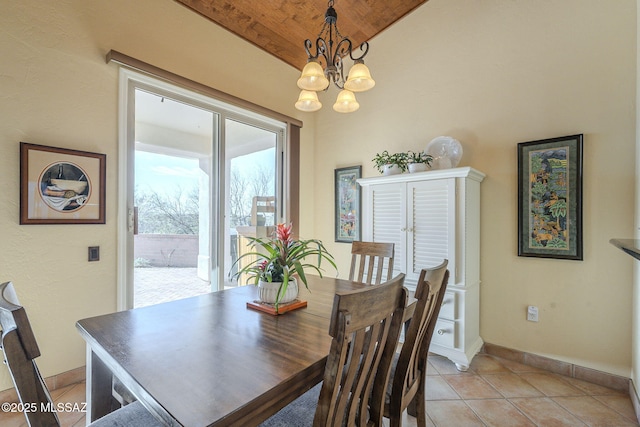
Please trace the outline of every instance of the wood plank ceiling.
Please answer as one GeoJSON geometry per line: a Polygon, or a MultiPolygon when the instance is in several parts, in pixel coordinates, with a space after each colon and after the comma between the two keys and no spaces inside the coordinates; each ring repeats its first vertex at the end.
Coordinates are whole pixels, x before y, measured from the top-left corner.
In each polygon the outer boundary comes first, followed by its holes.
{"type": "MultiPolygon", "coordinates": [[[[305,38],[314,42],[324,23],[324,17],[328,4],[326,0],[175,0],[296,68],[301,70],[308,60],[304,47],[305,38]]],[[[369,41],[373,37],[428,0],[336,0],[333,5],[338,15],[337,26],[342,35],[351,39],[355,48],[365,41],[369,41]]],[[[371,51],[376,48],[372,44],[371,51]]]]}

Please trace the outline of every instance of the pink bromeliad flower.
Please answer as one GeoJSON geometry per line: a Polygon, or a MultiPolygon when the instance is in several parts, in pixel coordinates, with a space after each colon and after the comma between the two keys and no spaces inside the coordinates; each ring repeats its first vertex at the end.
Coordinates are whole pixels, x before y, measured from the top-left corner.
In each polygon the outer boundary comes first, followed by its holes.
{"type": "Polygon", "coordinates": [[[281,223],[276,226],[276,238],[282,241],[285,247],[292,242],[292,224],[285,224],[281,223]]]}

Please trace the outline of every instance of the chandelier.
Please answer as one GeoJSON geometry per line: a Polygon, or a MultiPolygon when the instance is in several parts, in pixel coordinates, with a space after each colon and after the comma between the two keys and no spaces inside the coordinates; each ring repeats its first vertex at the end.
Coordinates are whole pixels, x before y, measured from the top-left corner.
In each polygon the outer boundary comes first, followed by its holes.
{"type": "Polygon", "coordinates": [[[359,48],[362,55],[355,58],[350,38],[341,35],[337,27],[337,14],[333,6],[334,1],[330,0],[325,15],[325,22],[315,42],[315,56],[311,52],[313,45],[310,39],[305,40],[305,49],[308,56],[308,60],[297,83],[298,87],[302,90],[298,100],[295,104],[296,108],[302,111],[311,112],[319,110],[322,106],[316,92],[327,90],[331,82],[341,90],[333,107],[335,111],[345,113],[356,111],[359,107],[354,92],[362,92],[370,89],[376,84],[363,60],[368,52],[369,46],[368,42],[362,43],[359,48]],[[350,69],[346,80],[344,76],[344,66],[343,59],[348,56],[355,62],[350,69]]]}

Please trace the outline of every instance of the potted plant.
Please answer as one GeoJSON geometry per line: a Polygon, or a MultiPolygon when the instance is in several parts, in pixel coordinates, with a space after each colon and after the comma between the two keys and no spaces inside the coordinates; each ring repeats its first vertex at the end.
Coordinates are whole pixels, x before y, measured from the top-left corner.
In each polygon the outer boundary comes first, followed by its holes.
{"type": "Polygon", "coordinates": [[[399,174],[407,170],[407,162],[406,153],[397,153],[391,154],[386,150],[381,153],[377,153],[372,160],[379,172],[385,175],[399,174]]]}
{"type": "Polygon", "coordinates": [[[274,304],[277,312],[279,303],[286,303],[295,300],[298,295],[298,285],[295,277],[300,279],[308,289],[305,269],[312,269],[322,277],[321,263],[324,260],[337,269],[332,255],[326,250],[321,241],[316,239],[302,240],[297,240],[292,237],[292,224],[277,224],[273,238],[258,238],[248,237],[251,251],[240,256],[233,265],[239,264],[241,260],[248,259],[248,263],[240,268],[238,272],[232,275],[234,279],[243,274],[248,274],[250,278],[248,282],[259,286],[260,301],[265,303],[274,304]],[[308,262],[306,258],[311,258],[314,262],[308,262]]]}
{"type": "Polygon", "coordinates": [[[432,161],[434,157],[424,152],[415,152],[410,150],[406,154],[407,163],[408,169],[410,173],[425,171],[432,161]]]}

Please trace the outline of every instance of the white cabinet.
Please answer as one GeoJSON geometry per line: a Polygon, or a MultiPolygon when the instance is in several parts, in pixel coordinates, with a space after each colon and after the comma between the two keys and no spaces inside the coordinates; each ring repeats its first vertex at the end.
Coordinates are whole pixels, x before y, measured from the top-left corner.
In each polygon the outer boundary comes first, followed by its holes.
{"type": "Polygon", "coordinates": [[[485,175],[474,169],[467,167],[433,171],[358,179],[363,194],[362,213],[362,241],[395,242],[394,273],[406,273],[405,284],[410,290],[414,290],[421,269],[439,265],[445,257],[449,261],[450,278],[430,347],[431,352],[448,357],[461,370],[467,369],[473,357],[482,347],[483,342],[479,334],[479,305],[480,195],[480,184],[485,175]]]}

